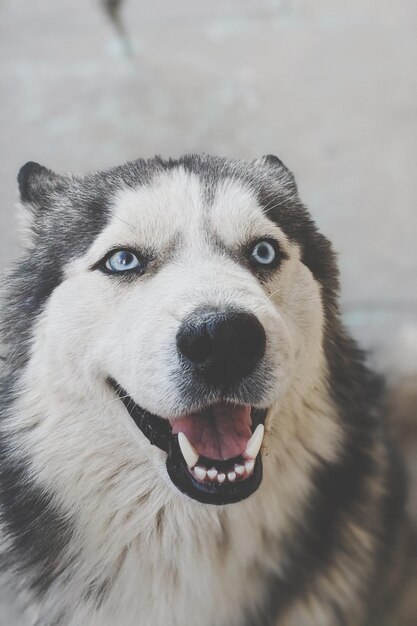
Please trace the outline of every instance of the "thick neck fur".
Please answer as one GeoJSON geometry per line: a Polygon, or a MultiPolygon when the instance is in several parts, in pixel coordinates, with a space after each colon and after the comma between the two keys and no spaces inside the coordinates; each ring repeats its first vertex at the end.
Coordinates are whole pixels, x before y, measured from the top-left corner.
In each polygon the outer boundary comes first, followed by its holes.
{"type": "Polygon", "coordinates": [[[254,610],[263,601],[265,580],[270,573],[279,573],[285,564],[284,530],[303,516],[303,507],[310,497],[312,473],[321,459],[330,463],[335,459],[341,440],[341,433],[334,406],[328,397],[321,369],[314,383],[300,395],[298,386],[289,390],[283,403],[269,416],[264,448],[264,478],[260,489],[249,499],[236,505],[213,507],[201,505],[180,494],[166,476],[164,453],[150,445],[130,419],[123,406],[108,389],[99,396],[82,389],[67,395],[63,389],[43,389],[36,363],[32,358],[20,383],[22,392],[5,427],[13,431],[20,444],[15,453],[30,459],[29,474],[54,503],[67,520],[72,534],[60,555],[60,569],[65,566],[39,602],[39,624],[52,624],[54,596],[60,594],[60,610],[68,610],[62,624],[106,626],[117,622],[120,626],[167,625],[177,626],[198,622],[204,626],[239,625],[243,619],[235,607],[254,610]],[[98,413],[108,417],[100,426],[100,446],[96,445],[98,413]]]}

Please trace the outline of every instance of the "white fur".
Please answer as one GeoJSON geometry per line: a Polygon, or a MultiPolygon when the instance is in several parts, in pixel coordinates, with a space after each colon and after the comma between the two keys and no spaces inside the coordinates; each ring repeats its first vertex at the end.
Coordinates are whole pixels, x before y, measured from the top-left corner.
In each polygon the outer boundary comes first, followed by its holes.
{"type": "Polygon", "coordinates": [[[34,247],[34,243],[33,238],[34,228],[34,216],[33,211],[26,206],[19,202],[20,203],[16,203],[16,215],[19,237],[20,242],[23,248],[28,250],[34,247]]]}
{"type": "Polygon", "coordinates": [[[112,219],[85,255],[67,267],[65,279],[52,295],[35,327],[30,359],[21,382],[21,395],[7,427],[29,454],[33,473],[74,521],[77,532],[67,547],[68,578],[57,581],[40,608],[40,624],[51,624],[57,599],[72,617],[68,626],[189,626],[232,626],[242,623],[244,607],[261,605],[263,599],[258,569],[280,572],[282,532],[296,519],[312,488],[311,472],[320,459],[335,459],[342,433],[325,385],[325,364],[321,347],[323,316],[319,286],[300,259],[300,251],[264,213],[251,192],[230,180],[218,189],[212,207],[207,210],[198,178],[181,170],[160,175],[150,187],[122,192],[114,206],[112,219]],[[163,417],[178,415],[194,407],[185,406],[172,374],[178,368],[175,337],[182,319],[199,305],[230,305],[253,311],[263,324],[267,335],[266,357],[274,383],[258,405],[269,409],[264,447],[264,480],[255,495],[238,504],[220,507],[199,504],[180,493],[167,476],[164,453],[149,443],[105,382],[109,375],[115,378],[141,406],[163,417]],[[276,237],[289,257],[271,280],[262,285],[252,273],[213,245],[207,231],[214,233],[233,250],[249,237],[276,237]],[[125,245],[131,247],[152,246],[163,259],[157,273],[124,284],[90,268],[112,248],[125,245]],[[111,580],[110,591],[99,610],[81,595],[89,586],[111,580]]]}

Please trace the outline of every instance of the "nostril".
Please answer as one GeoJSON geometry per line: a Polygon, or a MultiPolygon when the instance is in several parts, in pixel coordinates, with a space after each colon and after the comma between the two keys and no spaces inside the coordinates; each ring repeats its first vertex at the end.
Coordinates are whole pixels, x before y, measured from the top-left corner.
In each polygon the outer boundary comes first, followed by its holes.
{"type": "Polygon", "coordinates": [[[196,325],[189,324],[183,327],[179,332],[177,338],[177,346],[180,353],[195,364],[198,365],[203,364],[210,358],[212,350],[212,343],[211,338],[204,324],[196,325]]]}

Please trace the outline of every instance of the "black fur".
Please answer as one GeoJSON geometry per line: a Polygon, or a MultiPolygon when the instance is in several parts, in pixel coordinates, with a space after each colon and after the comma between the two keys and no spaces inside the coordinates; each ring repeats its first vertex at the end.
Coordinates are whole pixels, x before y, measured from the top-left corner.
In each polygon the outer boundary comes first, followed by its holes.
{"type": "MultiPolygon", "coordinates": [[[[12,456],[9,442],[3,436],[0,440],[0,467],[1,521],[9,531],[13,540],[13,549],[2,556],[1,568],[19,571],[26,576],[29,575],[30,584],[36,593],[43,593],[49,586],[63,565],[62,554],[71,536],[71,523],[58,509],[48,494],[31,479],[30,462],[28,458],[21,458],[18,463],[12,456]]],[[[2,380],[0,390],[3,406],[3,415],[5,415],[8,405],[12,402],[15,394],[11,375],[2,380]]]]}
{"type": "MultiPolygon", "coordinates": [[[[6,296],[1,328],[5,349],[5,360],[1,385],[1,418],[8,416],[16,391],[16,382],[28,358],[33,324],[51,294],[61,281],[65,264],[85,252],[108,222],[111,199],[119,189],[148,184],[158,172],[182,167],[200,177],[206,190],[206,200],[210,200],[219,181],[232,178],[253,189],[265,211],[302,250],[302,259],[321,286],[326,321],[324,347],[329,369],[328,385],[346,432],[344,447],[338,462],[332,465],[321,463],[314,477],[315,497],[305,504],[305,514],[284,541],[287,549],[284,576],[268,576],[265,583],[269,590],[266,602],[261,612],[248,618],[250,626],[272,626],[295,598],[308,591],[315,572],[323,571],[339,549],[352,550],[352,558],[358,557],[355,545],[344,548],[339,521],[348,518],[378,537],[380,547],[375,563],[381,563],[388,553],[386,547],[396,530],[399,517],[391,511],[401,511],[403,494],[394,484],[393,463],[385,465],[383,477],[373,455],[376,441],[385,441],[384,424],[380,409],[380,384],[364,364],[364,356],[344,331],[338,313],[338,272],[330,243],[318,230],[298,197],[293,176],[277,157],[268,156],[251,164],[214,157],[189,155],[176,160],[140,160],[100,173],[79,177],[59,176],[35,163],[28,163],[21,169],[18,179],[21,199],[31,213],[33,220],[33,245],[6,277],[6,296]],[[367,493],[363,485],[366,478],[381,480],[389,487],[378,518],[367,515],[367,493]]],[[[71,522],[31,478],[27,458],[18,462],[9,454],[10,442],[3,437],[0,441],[0,486],[2,502],[2,519],[12,539],[12,546],[6,566],[12,565],[31,577],[31,586],[40,594],[49,586],[62,566],[61,555],[73,531],[71,522]]],[[[336,600],[332,599],[335,624],[344,625],[344,615],[336,600]]],[[[377,580],[377,571],[363,590],[364,595],[377,580]]]]}

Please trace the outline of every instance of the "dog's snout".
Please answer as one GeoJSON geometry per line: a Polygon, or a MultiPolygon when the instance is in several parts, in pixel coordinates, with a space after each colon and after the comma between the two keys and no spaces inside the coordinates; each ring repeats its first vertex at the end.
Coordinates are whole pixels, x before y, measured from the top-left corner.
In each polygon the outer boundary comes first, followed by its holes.
{"type": "Polygon", "coordinates": [[[264,328],[255,315],[245,312],[231,311],[227,312],[209,311],[204,313],[194,314],[184,321],[177,334],[177,345],[179,353],[191,364],[196,372],[210,384],[223,387],[232,385],[251,373],[265,353],[266,338],[264,328]]]}

